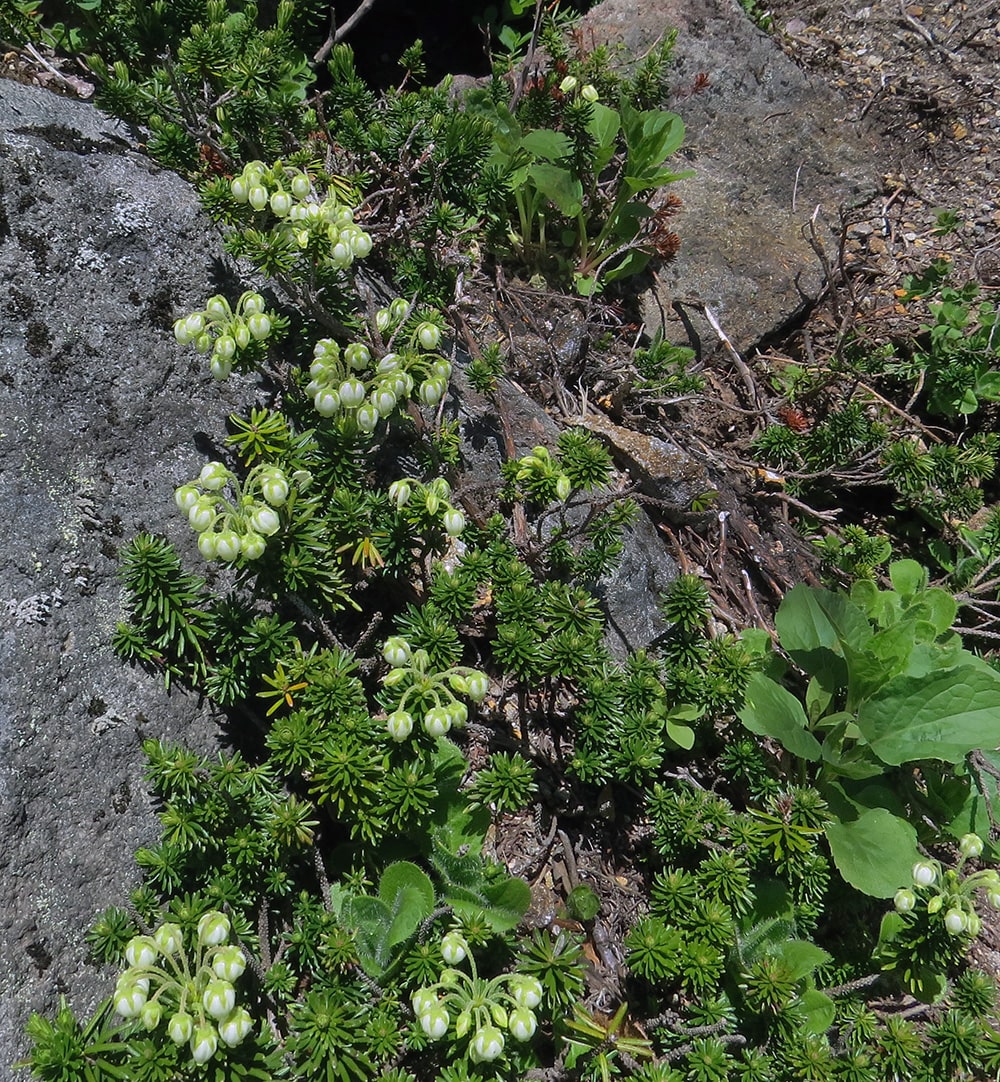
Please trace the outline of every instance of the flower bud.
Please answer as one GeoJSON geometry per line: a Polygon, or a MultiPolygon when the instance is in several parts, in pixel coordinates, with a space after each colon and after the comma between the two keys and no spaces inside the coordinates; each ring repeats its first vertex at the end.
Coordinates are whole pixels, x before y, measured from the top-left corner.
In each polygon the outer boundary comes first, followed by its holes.
{"type": "Polygon", "coordinates": [[[199,551],[203,558],[207,560],[212,560],[216,558],[218,554],[217,545],[217,539],[218,535],[214,532],[206,530],[199,535],[197,543],[199,551]]]}
{"type": "Polygon", "coordinates": [[[338,392],[331,389],[324,389],[315,394],[314,401],[314,407],[321,416],[328,417],[334,416],[341,408],[341,400],[338,392]]]}
{"type": "Polygon", "coordinates": [[[392,322],[391,316],[387,308],[378,309],[375,315],[375,324],[378,331],[382,333],[388,330],[392,322]]]}
{"type": "Polygon", "coordinates": [[[235,990],[232,984],[225,980],[217,979],[208,982],[202,996],[202,1006],[209,1015],[218,1020],[222,1019],[228,1016],[235,1006],[235,990]]]}
{"type": "Polygon", "coordinates": [[[378,362],[375,369],[377,374],[382,375],[387,375],[396,372],[400,366],[399,354],[392,352],[383,355],[378,362]]]}
{"type": "Polygon", "coordinates": [[[250,520],[254,530],[262,535],[271,536],[277,532],[280,527],[280,519],[276,511],[266,505],[257,505],[251,514],[250,520]]]}
{"type": "Polygon", "coordinates": [[[250,560],[257,560],[262,556],[266,549],[266,542],[263,536],[257,533],[251,532],[244,535],[241,541],[241,552],[245,559],[250,560]]]}
{"type": "Polygon", "coordinates": [[[570,479],[565,473],[561,473],[558,478],[556,484],[556,496],[561,502],[565,502],[570,496],[572,487],[570,479]]]}
{"type": "Polygon", "coordinates": [[[435,706],[426,711],[423,720],[423,728],[430,735],[434,737],[441,737],[451,729],[451,715],[445,706],[435,706]]]}
{"type": "Polygon", "coordinates": [[[387,663],[394,667],[404,666],[410,657],[410,646],[402,636],[392,636],[387,639],[383,649],[383,657],[387,663]]]}
{"type": "Polygon", "coordinates": [[[474,671],[466,676],[468,697],[474,702],[478,703],[482,701],[488,692],[489,686],[489,681],[485,674],[479,671],[474,671]]]}
{"type": "Polygon", "coordinates": [[[587,101],[593,103],[598,101],[599,97],[598,89],[591,84],[585,84],[581,90],[581,96],[587,101]]]}
{"type": "Polygon", "coordinates": [[[189,513],[191,509],[197,502],[200,496],[199,490],[193,485],[182,485],[176,489],[174,494],[175,502],[179,509],[185,513],[189,513]]]}
{"type": "Polygon", "coordinates": [[[412,732],[414,723],[411,714],[403,710],[396,710],[387,717],[386,728],[389,734],[395,742],[399,743],[407,739],[412,732]]]}
{"type": "Polygon", "coordinates": [[[468,709],[465,704],[457,700],[453,700],[448,707],[452,727],[461,729],[465,726],[468,720],[468,709]]]}
{"type": "Polygon", "coordinates": [[[229,480],[231,474],[221,462],[214,461],[205,465],[201,470],[199,476],[199,483],[206,489],[213,491],[221,490],[229,480]]]}
{"type": "Polygon", "coordinates": [[[559,86],[560,91],[564,94],[571,93],[576,88],[578,80],[573,75],[567,75],[561,82],[559,86]]]}
{"type": "Polygon", "coordinates": [[[271,330],[271,322],[268,316],[262,313],[254,313],[248,320],[247,325],[251,335],[257,340],[262,340],[268,336],[271,330]]]}
{"type": "Polygon", "coordinates": [[[987,893],[987,899],[994,908],[1000,909],[1000,891],[996,890],[992,890],[987,893]]]}
{"type": "Polygon", "coordinates": [[[265,476],[261,484],[261,491],[264,499],[273,507],[280,507],[284,505],[289,495],[289,485],[282,472],[276,469],[265,476]]]}
{"type": "Polygon", "coordinates": [[[196,531],[201,533],[209,529],[215,521],[217,514],[214,501],[211,497],[202,496],[188,509],[188,518],[190,526],[196,531]]]}
{"type": "Polygon", "coordinates": [[[309,195],[311,188],[311,184],[309,176],[304,173],[297,173],[291,180],[290,185],[292,193],[297,199],[304,199],[309,195]]]}
{"type": "Polygon", "coordinates": [[[229,919],[224,913],[216,910],[208,912],[201,917],[198,924],[198,942],[204,946],[217,946],[227,942],[231,926],[229,919]]]}
{"type": "Polygon", "coordinates": [[[241,321],[233,329],[233,335],[239,348],[242,349],[246,348],[250,340],[250,332],[245,323],[241,321]]]}
{"type": "Polygon", "coordinates": [[[459,964],[467,955],[467,943],[459,931],[450,931],[443,936],[441,947],[442,957],[447,964],[453,966],[459,964]]]}
{"type": "Polygon", "coordinates": [[[442,519],[445,531],[449,536],[456,537],[461,534],[465,526],[466,522],[464,514],[460,510],[453,508],[449,508],[445,513],[442,519]]]}
{"type": "Polygon", "coordinates": [[[232,529],[222,529],[216,536],[216,556],[226,562],[234,562],[241,552],[241,539],[232,529]]]}
{"type": "Polygon", "coordinates": [[[411,1005],[415,1015],[419,1017],[438,1005],[438,999],[435,993],[430,989],[425,987],[417,990],[411,995],[411,1005]]]}
{"type": "Polygon", "coordinates": [[[234,1047],[240,1044],[250,1032],[253,1025],[251,1017],[244,1008],[237,1008],[225,1020],[220,1022],[218,1028],[219,1037],[227,1046],[234,1047]]]}
{"type": "Polygon", "coordinates": [[[151,1031],[157,1028],[162,1016],[162,1008],[158,1001],[153,1000],[146,1003],[140,1012],[139,1017],[141,1023],[147,1031],[151,1031]]]}
{"type": "Polygon", "coordinates": [[[193,1032],[193,1019],[191,1015],[180,1010],[172,1016],[168,1023],[167,1032],[171,1040],[178,1045],[183,1044],[190,1040],[193,1032]]]}
{"type": "Polygon", "coordinates": [[[154,933],[153,940],[159,952],[165,956],[171,956],[179,952],[184,944],[180,926],[174,923],[163,923],[154,933]]]}
{"type": "Polygon", "coordinates": [[[216,949],[212,960],[211,967],[217,978],[223,981],[234,982],[246,969],[246,957],[237,945],[225,945],[216,949]]]}
{"type": "Polygon", "coordinates": [[[131,981],[123,984],[120,981],[113,998],[113,1003],[115,1011],[124,1018],[133,1018],[139,1015],[147,1001],[148,991],[148,982],[131,981]]]}
{"type": "Polygon", "coordinates": [[[450,1019],[448,1012],[442,1005],[438,1004],[431,1007],[419,1015],[420,1024],[426,1035],[434,1041],[444,1036],[447,1031],[450,1019]]]}
{"type": "Polygon", "coordinates": [[[494,1026],[485,1026],[478,1030],[474,1036],[470,1045],[470,1056],[476,1062],[489,1062],[495,1060],[502,1054],[504,1046],[504,1039],[502,1033],[494,1026]]]}
{"type": "Polygon", "coordinates": [[[917,899],[915,894],[910,888],[904,888],[897,891],[894,897],[894,906],[897,912],[904,913],[911,912],[915,907],[917,899]]]}
{"type": "Polygon", "coordinates": [[[362,259],[368,256],[372,250],[373,244],[372,240],[369,234],[362,231],[352,237],[350,241],[350,247],[355,258],[362,259]]]}
{"type": "Polygon", "coordinates": [[[173,332],[176,340],[179,344],[184,345],[190,344],[192,340],[192,335],[188,332],[186,318],[182,317],[174,321],[173,326],[173,332]]]}
{"type": "Polygon", "coordinates": [[[451,377],[453,370],[451,362],[444,358],[438,358],[430,367],[430,373],[432,377],[447,381],[451,377]]]}
{"type": "Polygon", "coordinates": [[[247,202],[249,193],[249,185],[244,175],[233,178],[230,186],[232,195],[237,202],[242,203],[247,202]]]}
{"type": "Polygon", "coordinates": [[[190,315],[186,318],[184,328],[186,333],[190,339],[195,339],[204,333],[205,325],[205,321],[203,313],[197,312],[190,315]]]}
{"type": "Polygon", "coordinates": [[[529,975],[516,974],[510,979],[509,988],[512,998],[519,1008],[533,1009],[541,1002],[543,990],[541,983],[536,977],[529,975]]]}
{"type": "Polygon", "coordinates": [[[935,881],[937,877],[937,871],[935,865],[927,861],[922,861],[914,864],[912,870],[912,877],[915,884],[919,886],[926,887],[932,885],[935,881]]]}
{"type": "Polygon", "coordinates": [[[408,502],[412,493],[411,484],[406,480],[398,480],[391,483],[388,490],[388,497],[395,505],[397,510],[401,510],[408,502]]]}
{"type": "Polygon", "coordinates": [[[370,433],[374,431],[378,423],[379,417],[379,413],[375,406],[370,403],[366,403],[357,409],[356,418],[356,422],[361,432],[370,433]]]}
{"type": "Polygon", "coordinates": [[[273,213],[279,217],[284,217],[288,215],[292,205],[292,196],[285,191],[279,190],[272,194],[270,200],[270,206],[273,213]]]}
{"type": "Polygon", "coordinates": [[[537,1019],[532,1011],[522,1007],[518,1007],[510,1012],[508,1020],[508,1028],[516,1040],[523,1042],[531,1039],[537,1028],[537,1019]]]}
{"type": "Polygon", "coordinates": [[[210,362],[209,367],[210,373],[216,381],[222,382],[228,379],[232,372],[233,367],[231,362],[222,358],[217,356],[213,356],[210,362]]]}
{"type": "Polygon", "coordinates": [[[418,390],[418,396],[422,404],[432,407],[438,404],[443,397],[447,388],[444,380],[436,377],[422,381],[418,390]]]}
{"type": "Polygon", "coordinates": [[[391,687],[396,685],[403,681],[410,674],[406,668],[397,667],[390,670],[382,680],[383,686],[387,687],[391,687]]]}
{"type": "Polygon", "coordinates": [[[151,936],[136,936],[129,941],[125,949],[125,958],[132,967],[144,968],[153,965],[159,955],[155,942],[151,936]]]}
{"type": "Polygon", "coordinates": [[[966,858],[975,858],[980,856],[983,852],[984,844],[981,838],[975,833],[968,833],[963,835],[959,842],[959,850],[962,856],[966,858]]]}
{"type": "Polygon", "coordinates": [[[268,193],[266,188],[262,185],[257,184],[250,187],[248,191],[248,201],[254,210],[261,211],[268,205],[268,193]]]}
{"type": "Polygon", "coordinates": [[[386,389],[379,389],[372,393],[371,399],[372,404],[378,412],[380,417],[387,417],[392,413],[396,406],[396,397],[392,392],[386,389]]]}
{"type": "Polygon", "coordinates": [[[944,922],[946,930],[953,935],[957,935],[966,931],[967,925],[967,918],[965,913],[960,909],[953,907],[947,911],[944,917],[944,922]]]}
{"type": "Polygon", "coordinates": [[[351,377],[340,384],[338,391],[341,402],[347,408],[357,408],[366,398],[366,389],[364,383],[357,379],[351,377]]]}
{"type": "Polygon", "coordinates": [[[362,370],[370,363],[371,355],[367,347],[361,343],[351,343],[344,349],[344,359],[353,370],[362,370]]]}
{"type": "Polygon", "coordinates": [[[194,1030],[190,1043],[192,1057],[197,1065],[204,1064],[213,1056],[217,1048],[217,1036],[214,1027],[208,1023],[204,1023],[194,1030]]]}
{"type": "Polygon", "coordinates": [[[228,361],[232,359],[236,352],[237,346],[235,338],[231,335],[227,334],[222,334],[216,341],[214,347],[214,354],[223,360],[228,361]]]}
{"type": "Polygon", "coordinates": [[[398,323],[406,319],[410,311],[410,305],[404,298],[396,298],[390,303],[389,310],[390,317],[393,323],[398,323]]]}
{"type": "Polygon", "coordinates": [[[424,503],[427,513],[432,516],[436,515],[440,506],[440,499],[436,492],[428,490],[424,494],[424,503]]]}
{"type": "Polygon", "coordinates": [[[926,907],[928,915],[933,915],[937,913],[942,909],[944,901],[944,895],[938,894],[929,900],[926,907]]]}
{"type": "Polygon", "coordinates": [[[967,925],[966,930],[969,935],[973,937],[978,936],[981,929],[981,920],[976,912],[967,914],[967,925]]]}
{"type": "Polygon", "coordinates": [[[437,348],[441,340],[441,331],[435,324],[428,322],[424,322],[419,325],[416,332],[417,338],[422,348],[429,351],[437,348]]]}

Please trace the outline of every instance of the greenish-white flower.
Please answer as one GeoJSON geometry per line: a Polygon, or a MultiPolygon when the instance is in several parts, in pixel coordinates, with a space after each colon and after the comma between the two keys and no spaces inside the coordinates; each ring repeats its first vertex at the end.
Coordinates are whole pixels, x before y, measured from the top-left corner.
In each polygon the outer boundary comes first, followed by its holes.
{"type": "Polygon", "coordinates": [[[218,1040],[215,1028],[210,1023],[205,1023],[195,1028],[190,1041],[190,1045],[192,1057],[197,1064],[204,1064],[213,1056],[217,1048],[218,1040]]]}
{"type": "Polygon", "coordinates": [[[239,1045],[251,1031],[253,1025],[251,1017],[245,1009],[239,1008],[232,1012],[229,1016],[219,1023],[218,1028],[219,1036],[224,1043],[231,1047],[239,1045]]]}
{"type": "Polygon", "coordinates": [[[183,1011],[179,1011],[172,1016],[168,1023],[167,1030],[168,1035],[175,1044],[180,1045],[190,1040],[193,1033],[194,1022],[191,1015],[183,1011]]]}
{"type": "Polygon", "coordinates": [[[205,914],[200,918],[197,931],[199,943],[205,946],[217,946],[227,942],[231,926],[228,915],[216,910],[205,914]]]}

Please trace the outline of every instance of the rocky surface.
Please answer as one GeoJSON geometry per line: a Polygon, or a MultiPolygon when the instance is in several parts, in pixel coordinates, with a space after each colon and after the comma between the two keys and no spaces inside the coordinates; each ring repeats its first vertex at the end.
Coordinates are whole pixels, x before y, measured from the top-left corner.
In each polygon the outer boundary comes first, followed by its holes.
{"type": "Polygon", "coordinates": [[[836,243],[822,220],[836,221],[840,206],[865,204],[880,191],[888,154],[868,127],[853,120],[849,104],[821,81],[806,74],[745,16],[735,0],[604,0],[584,18],[584,40],[623,44],[626,56],[642,58],[669,27],[678,29],[673,109],[685,120],[686,140],[675,160],[678,171],[689,167],[695,174],[670,187],[685,203],[671,225],[682,238],[681,250],[643,300],[643,317],[650,332],[663,325],[668,338],[709,352],[717,347],[718,335],[703,315],[707,304],[736,348],[743,352],[806,313],[825,285],[824,269],[810,243],[810,219],[819,211],[819,242],[833,249],[836,243]],[[698,91],[702,75],[708,83],[698,91]]]}
{"type": "Polygon", "coordinates": [[[247,381],[218,388],[195,359],[175,345],[169,330],[175,312],[219,289],[218,241],[183,180],[156,168],[134,150],[128,134],[91,107],[0,79],[0,477],[0,519],[6,523],[0,563],[0,841],[4,869],[0,892],[0,1079],[13,1078],[12,1061],[24,1051],[22,1028],[30,1010],[52,1010],[64,990],[82,1013],[108,992],[104,978],[85,964],[84,933],[101,907],[122,900],[137,882],[132,852],[157,838],[156,822],[141,777],[140,741],[157,735],[208,751],[215,746],[217,727],[210,710],[178,689],[167,695],[159,679],[124,667],[109,650],[110,634],[121,613],[116,554],[138,530],[171,528],[172,487],[195,474],[204,459],[195,443],[221,438],[224,418],[254,391],[247,381]]]}

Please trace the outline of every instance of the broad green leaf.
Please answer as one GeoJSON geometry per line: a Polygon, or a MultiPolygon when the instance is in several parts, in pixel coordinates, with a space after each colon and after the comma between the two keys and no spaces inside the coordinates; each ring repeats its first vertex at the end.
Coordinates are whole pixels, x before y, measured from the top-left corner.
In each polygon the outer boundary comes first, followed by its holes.
{"type": "Polygon", "coordinates": [[[831,960],[831,955],[810,941],[798,939],[784,941],[774,953],[778,956],[788,969],[795,980],[799,980],[811,974],[815,969],[831,960]]]}
{"type": "Polygon", "coordinates": [[[843,656],[842,643],[861,653],[873,633],[865,613],[845,596],[824,589],[798,584],[786,595],[776,615],[776,625],[782,646],[798,665],[829,687],[831,679],[837,687],[847,683],[847,667],[843,656]]]}
{"type": "Polygon", "coordinates": [[[1000,675],[985,666],[964,664],[957,667],[919,677],[901,675],[888,682],[878,696],[862,704],[858,714],[858,725],[872,749],[884,762],[893,765],[924,759],[937,759],[953,763],[961,762],[969,752],[981,748],[993,748],[1000,744],[1000,675]]]}
{"type": "Polygon", "coordinates": [[[920,564],[913,560],[901,560],[890,563],[889,572],[893,589],[903,597],[904,601],[910,599],[927,585],[928,577],[926,569],[920,564]]]}
{"type": "Polygon", "coordinates": [[[494,930],[500,932],[512,930],[518,925],[531,904],[531,891],[527,882],[520,878],[510,876],[491,884],[485,889],[484,894],[490,905],[484,911],[486,920],[494,930]]]}
{"type": "Polygon", "coordinates": [[[933,625],[937,634],[945,634],[954,624],[958,609],[958,605],[951,593],[938,587],[934,587],[924,591],[919,600],[919,604],[915,607],[919,616],[924,617],[933,625]]]}
{"type": "Polygon", "coordinates": [[[813,676],[807,685],[805,701],[807,716],[811,722],[816,723],[829,708],[832,700],[832,691],[823,687],[813,676]]]}
{"type": "Polygon", "coordinates": [[[656,189],[675,182],[694,176],[695,170],[687,170],[679,173],[666,171],[647,173],[639,175],[629,174],[623,178],[625,183],[632,192],[638,192],[656,189]]]}
{"type": "Polygon", "coordinates": [[[663,161],[681,146],[684,136],[684,125],[682,119],[676,114],[658,110],[636,113],[623,107],[622,118],[628,151],[627,174],[637,177],[657,172],[663,161]]]}
{"type": "Polygon", "coordinates": [[[668,718],[665,724],[666,732],[671,741],[679,747],[685,750],[690,750],[694,747],[695,737],[694,730],[687,726],[676,723],[668,718]]]}
{"type": "Polygon", "coordinates": [[[380,878],[378,891],[380,899],[391,908],[399,895],[405,893],[414,899],[423,911],[419,919],[422,919],[433,911],[435,902],[435,894],[433,885],[428,875],[415,864],[407,861],[396,861],[386,867],[380,878]]]}
{"type": "Polygon", "coordinates": [[[748,681],[743,708],[737,713],[743,723],[751,732],[777,739],[788,751],[802,759],[817,761],[821,758],[822,750],[818,741],[807,729],[807,719],[803,708],[798,699],[785,689],[761,673],[753,673],[748,681]]]}
{"type": "Polygon", "coordinates": [[[916,834],[912,825],[883,808],[876,808],[863,812],[855,821],[845,822],[835,821],[826,825],[826,833],[835,865],[845,881],[867,895],[882,898],[889,898],[901,887],[910,883],[912,864],[921,857],[916,846],[916,834]]]}
{"type": "Polygon", "coordinates": [[[572,145],[570,140],[565,134],[547,129],[537,129],[526,133],[521,140],[521,146],[534,156],[549,161],[556,161],[569,155],[572,151],[572,145]]]}
{"type": "Polygon", "coordinates": [[[567,169],[544,163],[537,163],[529,167],[527,174],[538,190],[558,208],[560,213],[568,217],[575,217],[582,208],[583,191],[581,182],[567,169]]]}
{"type": "Polygon", "coordinates": [[[604,280],[608,283],[633,276],[641,272],[646,266],[651,258],[649,253],[638,249],[632,249],[618,264],[605,273],[604,280]]]}
{"type": "Polygon", "coordinates": [[[597,101],[593,106],[593,117],[587,128],[595,143],[594,158],[594,172],[597,176],[608,165],[616,150],[618,134],[621,128],[621,118],[619,112],[597,101]]]}
{"type": "Polygon", "coordinates": [[[826,1034],[833,1024],[836,1013],[836,1008],[833,999],[825,993],[815,988],[809,988],[799,998],[798,1007],[802,1010],[804,1015],[802,1026],[804,1032],[819,1036],[826,1034]]]}

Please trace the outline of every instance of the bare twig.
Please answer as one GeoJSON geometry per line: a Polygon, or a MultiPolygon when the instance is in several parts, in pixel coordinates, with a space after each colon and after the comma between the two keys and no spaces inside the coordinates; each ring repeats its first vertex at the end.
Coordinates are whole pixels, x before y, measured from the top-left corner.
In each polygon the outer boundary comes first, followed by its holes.
{"type": "Polygon", "coordinates": [[[727,334],[723,330],[717,318],[707,305],[701,304],[705,317],[715,332],[728,355],[738,370],[749,395],[750,402],[759,408],[761,404],[756,384],[748,367],[743,359],[733,345],[727,334]]]}

